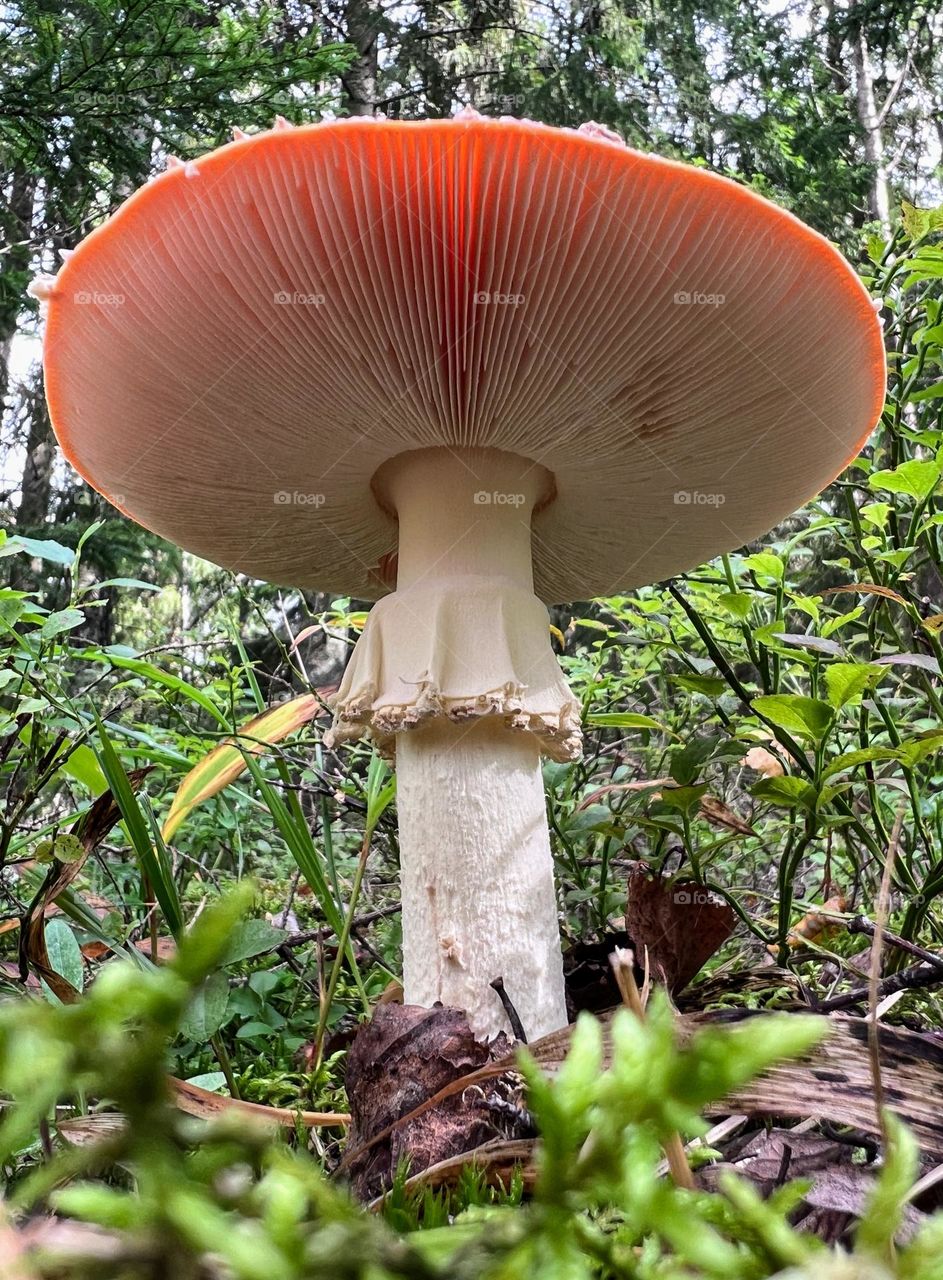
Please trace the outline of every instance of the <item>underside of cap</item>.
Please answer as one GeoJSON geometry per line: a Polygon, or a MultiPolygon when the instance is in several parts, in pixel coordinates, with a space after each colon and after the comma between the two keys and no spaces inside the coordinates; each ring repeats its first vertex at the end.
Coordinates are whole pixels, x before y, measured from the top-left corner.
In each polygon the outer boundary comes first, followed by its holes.
{"type": "Polygon", "coordinates": [[[388,459],[413,449],[491,447],[534,459],[553,475],[555,498],[533,517],[535,590],[547,603],[606,594],[669,576],[760,535],[822,488],[856,454],[875,423],[883,401],[884,355],[877,315],[852,270],[824,239],[750,191],[700,169],[633,152],[604,136],[516,121],[465,118],[430,122],[339,121],[245,138],[153,180],[86,240],[42,292],[49,306],[44,361],[52,422],[68,458],[93,486],[140,523],[213,562],[272,581],[376,599],[391,587],[377,568],[396,546],[396,524],[371,493],[371,478],[388,459]]]}

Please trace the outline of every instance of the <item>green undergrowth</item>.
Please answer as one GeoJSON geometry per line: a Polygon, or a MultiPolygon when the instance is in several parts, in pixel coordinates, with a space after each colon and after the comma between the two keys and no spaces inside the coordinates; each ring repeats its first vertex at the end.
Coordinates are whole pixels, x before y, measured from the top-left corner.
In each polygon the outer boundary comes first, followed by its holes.
{"type": "Polygon", "coordinates": [[[849,1276],[936,1280],[943,1265],[943,1214],[929,1220],[904,1249],[895,1246],[904,1200],[917,1172],[917,1150],[909,1133],[888,1115],[890,1145],[856,1233],[854,1262],[788,1225],[805,1185],[790,1182],[763,1201],[749,1182],[726,1174],[716,1192],[680,1190],[661,1173],[662,1142],[674,1132],[688,1139],[706,1133],[703,1109],[771,1064],[811,1049],[824,1032],[821,1019],[773,1014],[742,1027],[705,1029],[679,1048],[668,1001],[655,997],[643,1022],[624,1010],[612,1022],[612,1065],[604,1069],[601,1028],[588,1014],[579,1019],[565,1064],[551,1080],[523,1050],[519,1060],[539,1134],[534,1193],[525,1199],[519,1178],[499,1193],[469,1172],[451,1193],[406,1193],[402,1174],[379,1214],[358,1207],[290,1128],[278,1134],[230,1114],[208,1124],[183,1115],[170,1106],[165,1076],[169,1043],[192,1014],[208,974],[216,971],[252,895],[246,888],[211,905],[184,938],[171,964],[143,972],[117,960],[105,966],[85,1000],[68,1006],[31,998],[0,1008],[0,1089],[11,1101],[0,1123],[0,1161],[13,1176],[7,1206],[14,1224],[46,1211],[99,1229],[83,1261],[82,1231],[30,1260],[37,1276],[117,1278],[229,1276],[244,1280],[298,1280],[313,1276],[497,1280],[504,1277],[758,1280],[783,1273],[811,1278],[849,1276]],[[125,1124],[94,1144],[60,1146],[56,1125],[67,1115],[109,1112],[124,1116],[125,1124]],[[45,1159],[32,1149],[37,1128],[45,1133],[45,1159]]]}

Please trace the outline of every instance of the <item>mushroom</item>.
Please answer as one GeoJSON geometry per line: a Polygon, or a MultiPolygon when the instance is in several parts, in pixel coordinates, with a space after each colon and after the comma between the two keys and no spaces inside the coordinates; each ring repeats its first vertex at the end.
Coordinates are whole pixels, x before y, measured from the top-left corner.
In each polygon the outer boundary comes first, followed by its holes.
{"type": "Polygon", "coordinates": [[[397,760],[406,1002],[460,1006],[482,1037],[509,1026],[491,980],[500,977],[530,1039],[566,1022],[558,915],[540,759],[572,760],[580,753],[580,710],[554,659],[546,604],[611,594],[668,577],[758,537],[820,490],[860,450],[882,407],[885,359],[876,311],[850,267],[824,238],[744,187],[704,170],[633,151],[595,124],[572,130],[463,112],[453,120],[409,122],[349,119],[243,137],[189,164],[173,166],[134,195],[36,290],[48,305],[44,369],[52,422],[67,458],[96,489],[141,524],[213,562],[265,580],[376,600],[337,695],[334,742],[368,733],[397,760]]]}

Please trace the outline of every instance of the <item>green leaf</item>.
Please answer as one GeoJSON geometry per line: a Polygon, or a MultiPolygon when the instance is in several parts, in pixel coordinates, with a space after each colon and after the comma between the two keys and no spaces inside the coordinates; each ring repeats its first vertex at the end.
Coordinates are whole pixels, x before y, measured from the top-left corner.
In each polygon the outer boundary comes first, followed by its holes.
{"type": "Polygon", "coordinates": [[[587,722],[594,727],[648,730],[654,730],[662,732],[671,732],[655,718],[640,714],[624,712],[598,713],[590,714],[587,718],[587,722]]]}
{"type": "Polygon", "coordinates": [[[796,776],[786,775],[762,779],[755,783],[751,789],[751,794],[756,798],[764,800],[778,807],[791,808],[802,808],[811,812],[815,809],[817,797],[816,790],[812,784],[796,776]]]}
{"type": "Polygon", "coordinates": [[[83,785],[92,795],[97,796],[107,789],[107,783],[94,752],[89,746],[83,744],[72,750],[62,763],[61,769],[64,774],[83,785]]]}
{"type": "Polygon", "coordinates": [[[213,1092],[222,1092],[226,1087],[226,1079],[223,1071],[215,1071],[196,1075],[188,1078],[186,1082],[200,1088],[213,1092]]]}
{"type": "Polygon", "coordinates": [[[904,763],[907,767],[912,768],[921,763],[930,755],[943,748],[943,731],[936,730],[902,743],[899,749],[904,763]]]}
{"type": "Polygon", "coordinates": [[[875,502],[861,507],[859,513],[862,518],[877,528],[883,530],[887,527],[889,515],[893,509],[890,504],[883,502],[875,502]]]}
{"type": "MultiPolygon", "coordinates": [[[[329,888],[322,862],[322,854],[315,845],[308,825],[300,820],[296,811],[289,808],[280,794],[266,779],[255,757],[250,753],[245,753],[247,766],[279,832],[317,900],[327,922],[340,937],[344,927],[343,915],[329,888]]],[[[348,944],[348,957],[356,964],[352,949],[348,944]]]]}
{"type": "Polygon", "coordinates": [[[784,577],[784,565],[780,557],[770,551],[756,553],[744,558],[744,566],[759,576],[769,578],[780,583],[784,577]]]}
{"type": "Polygon", "coordinates": [[[825,621],[822,625],[821,629],[824,637],[829,637],[835,632],[852,623],[862,616],[864,612],[863,606],[856,606],[846,613],[838,615],[825,621]]]}
{"type": "Polygon", "coordinates": [[[155,592],[159,592],[164,589],[158,584],[150,583],[139,579],[124,577],[114,577],[93,584],[85,590],[98,591],[110,587],[118,587],[155,592]]]}
{"type": "Polygon", "coordinates": [[[40,639],[46,640],[73,629],[85,621],[85,615],[83,611],[75,608],[68,608],[50,614],[45,620],[40,630],[40,639]]]}
{"type": "MultiPolygon", "coordinates": [[[[727,745],[727,740],[719,734],[707,734],[692,738],[682,746],[674,748],[671,753],[669,763],[669,773],[675,783],[682,786],[694,783],[702,767],[727,745]]],[[[742,749],[738,749],[737,758],[742,754],[742,749]]]]}
{"type": "Polygon", "coordinates": [[[264,919],[255,918],[242,921],[232,932],[228,946],[220,963],[223,967],[231,965],[267,952],[281,944],[288,935],[287,931],[277,928],[264,919]]]}
{"type": "Polygon", "coordinates": [[[183,914],[177,889],[163,847],[156,846],[149,833],[148,824],[103,723],[96,717],[100,746],[96,753],[109,786],[121,812],[123,821],[140,866],[154,891],[174,938],[178,938],[183,929],[183,914]]]}
{"type": "Polygon", "coordinates": [[[943,379],[928,387],[912,393],[908,396],[908,403],[916,403],[943,398],[943,379]]]}
{"type": "Polygon", "coordinates": [[[718,597],[718,604],[739,620],[744,622],[749,617],[753,602],[752,596],[742,592],[724,593],[718,597]]]}
{"type": "Polygon", "coordinates": [[[933,461],[911,460],[903,463],[895,469],[875,472],[868,481],[871,488],[890,492],[907,494],[918,501],[923,501],[936,488],[943,470],[940,463],[933,461]]]}
{"type": "Polygon", "coordinates": [[[798,695],[770,695],[755,698],[751,704],[752,708],[773,724],[791,733],[818,742],[822,741],[831,727],[835,715],[827,702],[798,695]]]}
{"type": "Polygon", "coordinates": [[[713,698],[717,698],[727,691],[728,686],[725,680],[719,677],[693,674],[684,674],[671,677],[673,683],[681,688],[713,698]]]}
{"type": "Polygon", "coordinates": [[[61,833],[53,839],[40,841],[35,848],[34,856],[38,862],[48,862],[54,859],[62,863],[78,862],[84,859],[86,855],[86,850],[78,838],[70,833],[61,833]]]}
{"type": "Polygon", "coordinates": [[[196,1044],[205,1044],[215,1035],[226,1019],[229,1001],[229,984],[225,973],[218,972],[211,975],[196,991],[180,1023],[180,1033],[196,1044]]]}
{"type": "Polygon", "coordinates": [[[225,729],[231,728],[226,717],[206,694],[186,681],[143,660],[124,656],[113,650],[88,649],[80,655],[85,659],[105,663],[131,671],[145,679],[161,685],[181,695],[202,708],[225,729]]]}
{"type": "Polygon", "coordinates": [[[246,1023],[236,1031],[236,1039],[252,1039],[262,1037],[269,1037],[276,1034],[278,1029],[258,1020],[253,1020],[246,1023]]]}
{"type": "Polygon", "coordinates": [[[837,710],[867,690],[872,689],[886,672],[883,668],[870,664],[865,664],[841,662],[832,664],[826,670],[824,675],[828,700],[837,710]]]}
{"type": "Polygon", "coordinates": [[[907,201],[901,201],[901,224],[907,236],[912,240],[917,241],[927,235],[930,229],[930,212],[920,209],[907,201]]]}
{"type": "Polygon", "coordinates": [[[916,1139],[893,1112],[886,1109],[882,1115],[889,1139],[885,1153],[884,1163],[876,1183],[870,1193],[855,1233],[856,1251],[878,1257],[894,1267],[897,1260],[895,1240],[900,1227],[909,1192],[919,1173],[920,1152],[916,1139]]]}
{"type": "Polygon", "coordinates": [[[600,831],[611,826],[613,821],[612,811],[605,805],[599,804],[591,804],[586,807],[577,810],[571,817],[567,819],[565,829],[568,835],[575,836],[590,832],[600,831]]]}
{"type": "Polygon", "coordinates": [[[76,555],[72,549],[52,540],[38,540],[21,536],[17,536],[5,543],[0,554],[7,555],[22,552],[37,558],[66,567],[71,566],[76,555]]]}
{"type": "Polygon", "coordinates": [[[697,812],[701,798],[707,792],[707,783],[694,785],[664,786],[661,790],[660,799],[663,804],[670,808],[676,809],[690,816],[697,812]]]}
{"type": "Polygon", "coordinates": [[[830,761],[823,775],[823,780],[845,771],[855,768],[863,764],[880,761],[895,760],[900,761],[905,758],[903,753],[896,748],[884,747],[869,747],[845,753],[830,761]]]}
{"type": "Polygon", "coordinates": [[[282,982],[282,975],[276,971],[262,969],[250,974],[248,981],[248,987],[263,1000],[273,993],[282,982]]]}
{"type": "Polygon", "coordinates": [[[80,947],[71,928],[59,917],[54,917],[46,923],[44,931],[45,943],[50,967],[74,987],[78,991],[82,991],[84,980],[84,966],[80,947]]]}

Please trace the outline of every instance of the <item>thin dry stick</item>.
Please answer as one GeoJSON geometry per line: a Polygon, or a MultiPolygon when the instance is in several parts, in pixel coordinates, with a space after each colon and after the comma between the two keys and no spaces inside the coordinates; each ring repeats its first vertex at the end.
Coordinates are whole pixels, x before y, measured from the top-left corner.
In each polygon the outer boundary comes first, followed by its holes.
{"type": "MultiPolygon", "coordinates": [[[[885,928],[883,930],[884,941],[891,946],[917,958],[943,974],[943,956],[918,945],[885,928]]],[[[846,928],[851,934],[862,934],[874,938],[876,925],[865,917],[858,915],[847,921],[846,928]]]]}
{"type": "MultiPolygon", "coordinates": [[[[641,1020],[645,1020],[645,1008],[634,977],[634,954],[626,949],[616,948],[609,958],[624,1004],[641,1020]]],[[[695,1185],[680,1136],[676,1131],[664,1137],[662,1144],[671,1174],[676,1185],[693,1190],[695,1185]]]]}
{"type": "Polygon", "coordinates": [[[888,1140],[884,1110],[885,1097],[881,1070],[878,1016],[879,986],[884,933],[889,911],[890,886],[902,828],[904,809],[902,805],[897,813],[890,838],[878,896],[869,974],[868,1011],[867,1021],[869,1056],[878,1122],[886,1151],[888,1140]]]}

